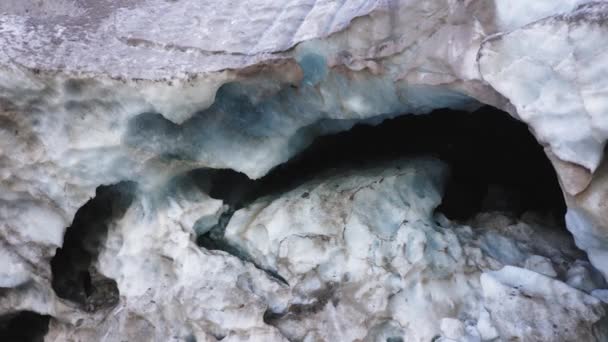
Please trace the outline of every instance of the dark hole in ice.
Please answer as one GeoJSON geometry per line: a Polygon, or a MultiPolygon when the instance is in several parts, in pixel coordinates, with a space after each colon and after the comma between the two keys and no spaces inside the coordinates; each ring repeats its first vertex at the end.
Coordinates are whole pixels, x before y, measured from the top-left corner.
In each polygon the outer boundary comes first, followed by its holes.
{"type": "Polygon", "coordinates": [[[345,132],[317,138],[308,148],[286,163],[277,167],[258,182],[256,196],[288,190],[328,169],[348,167],[355,168],[386,160],[407,156],[434,156],[448,163],[452,174],[447,186],[442,203],[438,210],[451,219],[466,219],[481,211],[504,211],[519,215],[528,210],[552,215],[562,223],[566,208],[556,175],[548,158],[525,124],[513,118],[508,114],[492,107],[486,106],[472,113],[450,110],[437,110],[427,115],[406,115],[387,120],[376,126],[360,124],[345,132]]]}
{"type": "Polygon", "coordinates": [[[233,209],[223,216],[218,226],[198,238],[199,245],[209,249],[220,249],[236,255],[242,255],[222,239],[224,230],[234,211],[260,197],[285,192],[331,169],[357,168],[388,160],[410,156],[435,156],[450,165],[451,176],[446,186],[443,201],[437,210],[453,220],[465,220],[482,211],[499,211],[518,216],[527,211],[531,211],[550,216],[562,225],[566,208],[556,175],[546,155],[525,124],[513,118],[508,114],[492,107],[486,106],[472,113],[444,109],[423,115],[403,115],[376,125],[359,124],[345,132],[320,137],[314,140],[310,146],[287,162],[276,167],[260,180],[250,180],[243,174],[230,170],[194,170],[189,175],[197,185],[213,197],[223,199],[233,209]]]}
{"type": "Polygon", "coordinates": [[[50,316],[46,315],[42,315],[29,311],[22,311],[15,313],[7,314],[0,317],[0,341],[7,342],[40,342],[44,341],[44,337],[47,333],[50,316]]]}
{"type": "Polygon", "coordinates": [[[78,210],[71,225],[65,232],[63,246],[59,248],[51,261],[52,279],[52,287],[59,297],[78,303],[88,311],[95,311],[99,309],[114,306],[118,301],[119,294],[116,282],[97,273],[93,265],[106,238],[111,221],[122,217],[134,199],[136,184],[131,182],[123,182],[108,186],[101,186],[97,188],[95,197],[91,199],[78,210]]]}

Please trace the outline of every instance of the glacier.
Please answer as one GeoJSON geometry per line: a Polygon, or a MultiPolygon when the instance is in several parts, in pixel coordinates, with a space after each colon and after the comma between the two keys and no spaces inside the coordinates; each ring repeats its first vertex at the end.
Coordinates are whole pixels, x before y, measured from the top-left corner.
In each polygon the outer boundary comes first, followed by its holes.
{"type": "Polygon", "coordinates": [[[607,33],[608,2],[584,0],[526,1],[473,0],[235,1],[156,0],[53,0],[39,3],[5,0],[0,3],[0,283],[0,315],[8,319],[23,311],[49,316],[46,341],[88,340],[111,341],[303,340],[307,341],[494,340],[606,340],[605,306],[608,271],[608,167],[603,157],[608,136],[607,33]],[[483,212],[465,223],[434,214],[442,198],[449,166],[432,159],[401,160],[371,169],[349,170],[238,206],[203,190],[172,186],[180,176],[196,170],[232,170],[258,180],[298,155],[318,137],[348,130],[358,124],[375,124],[405,114],[425,115],[439,108],[473,111],[488,104],[527,124],[555,168],[567,207],[565,222],[571,235],[558,233],[531,217],[514,219],[483,212]],[[51,264],[59,249],[68,250],[68,234],[83,207],[102,186],[114,187],[133,182],[129,205],[94,224],[104,232],[84,248],[86,262],[70,272],[90,272],[91,283],[106,285],[111,301],[98,303],[85,288],[86,304],[59,296],[51,285],[58,280],[51,264]],[[220,225],[225,231],[224,250],[197,247],[196,238],[220,225]],[[354,189],[369,182],[361,193],[354,189]]]}

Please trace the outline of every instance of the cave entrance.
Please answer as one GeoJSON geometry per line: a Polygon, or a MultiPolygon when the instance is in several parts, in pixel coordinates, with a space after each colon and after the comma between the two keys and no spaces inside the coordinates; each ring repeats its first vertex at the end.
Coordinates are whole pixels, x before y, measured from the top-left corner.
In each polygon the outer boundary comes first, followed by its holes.
{"type": "Polygon", "coordinates": [[[519,217],[526,212],[534,212],[561,229],[566,229],[564,219],[566,208],[556,174],[542,147],[533,136],[525,124],[513,118],[508,114],[493,107],[485,106],[472,113],[445,109],[422,115],[405,115],[374,125],[359,124],[347,131],[336,134],[318,137],[310,146],[287,162],[276,167],[261,179],[251,180],[243,174],[230,170],[216,170],[202,169],[189,172],[187,178],[212,197],[224,200],[231,208],[214,228],[196,237],[199,246],[209,249],[221,249],[245,259],[241,251],[235,251],[223,238],[225,228],[233,212],[259,198],[288,191],[309,180],[320,177],[331,169],[347,169],[360,168],[403,157],[433,156],[446,162],[450,167],[451,175],[446,185],[443,200],[437,211],[443,213],[448,219],[465,222],[482,212],[498,211],[513,217],[519,217]]]}
{"type": "Polygon", "coordinates": [[[519,216],[528,210],[553,217],[565,228],[563,220],[566,208],[556,174],[542,147],[533,136],[526,125],[494,107],[485,106],[472,113],[443,109],[424,115],[406,115],[387,120],[376,126],[360,124],[345,132],[317,138],[307,149],[288,162],[279,166],[259,181],[261,189],[273,189],[283,191],[317,175],[321,170],[342,167],[354,168],[385,160],[409,156],[429,155],[444,160],[451,168],[451,177],[446,188],[443,201],[438,210],[453,220],[465,220],[482,211],[501,211],[519,216]]]}

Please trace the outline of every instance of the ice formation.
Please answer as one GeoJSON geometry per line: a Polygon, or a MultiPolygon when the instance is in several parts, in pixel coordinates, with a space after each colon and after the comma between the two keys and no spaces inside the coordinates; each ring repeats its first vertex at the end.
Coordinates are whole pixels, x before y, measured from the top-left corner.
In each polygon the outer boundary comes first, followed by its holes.
{"type": "Polygon", "coordinates": [[[435,160],[412,160],[350,174],[331,177],[304,185],[276,199],[262,199],[235,213],[226,230],[226,238],[248,254],[262,268],[272,270],[285,279],[292,291],[288,307],[273,311],[269,322],[276,327],[290,340],[354,341],[359,340],[383,341],[404,336],[413,341],[428,341],[438,336],[443,340],[458,340],[527,339],[532,335],[539,340],[550,340],[556,336],[568,340],[603,340],[607,337],[600,327],[605,326],[604,312],[599,300],[566,284],[568,275],[574,278],[577,254],[568,238],[531,222],[515,221],[499,214],[480,214],[468,225],[455,224],[441,216],[433,217],[433,211],[440,204],[445,167],[435,160]],[[544,234],[554,235],[550,241],[538,238],[544,234]]]}
{"type": "MultiPolygon", "coordinates": [[[[605,340],[608,263],[608,165],[603,159],[608,130],[607,2],[586,0],[484,0],[222,1],[168,0],[56,0],[36,2],[4,0],[0,3],[0,329],[4,333],[30,321],[45,327],[45,340],[135,341],[280,340],[330,341],[489,340],[605,340]],[[423,115],[439,108],[473,110],[485,104],[499,108],[527,124],[555,167],[568,209],[565,220],[576,244],[531,214],[516,218],[485,211],[466,222],[452,221],[436,213],[450,166],[429,158],[394,161],[369,168],[336,171],[295,188],[235,205],[231,196],[218,196],[183,177],[194,170],[235,170],[257,180],[297,155],[319,136],[348,130],[358,123],[375,124],[406,113],[423,115]],[[196,245],[196,235],[224,233],[219,246],[196,245]]],[[[238,193],[240,176],[234,179],[207,177],[210,188],[220,178],[238,193]]]]}

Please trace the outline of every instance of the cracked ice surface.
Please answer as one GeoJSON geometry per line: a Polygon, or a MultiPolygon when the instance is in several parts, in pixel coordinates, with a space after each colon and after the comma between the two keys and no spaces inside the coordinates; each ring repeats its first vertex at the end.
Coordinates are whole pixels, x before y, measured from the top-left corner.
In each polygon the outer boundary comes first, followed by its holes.
{"type": "MultiPolygon", "coordinates": [[[[158,200],[157,190],[178,174],[202,167],[235,169],[256,178],[298,153],[317,136],[348,129],[358,122],[374,122],[407,112],[423,114],[435,108],[471,109],[483,102],[501,108],[527,123],[554,163],[569,206],[567,225],[596,268],[608,275],[607,165],[601,161],[608,128],[606,117],[606,3],[601,1],[503,1],[469,0],[267,1],[56,0],[39,2],[7,0],[0,2],[0,229],[1,286],[10,288],[0,302],[1,313],[29,310],[53,315],[51,334],[61,341],[71,334],[90,340],[115,340],[122,336],[145,339],[198,336],[202,341],[228,335],[228,340],[282,339],[281,335],[301,337],[317,317],[333,317],[340,309],[352,313],[356,328],[345,322],[310,333],[371,339],[392,337],[407,332],[430,340],[435,334],[455,340],[462,338],[522,337],[517,310],[501,301],[507,292],[537,317],[554,317],[531,325],[543,340],[556,331],[549,321],[587,338],[603,313],[599,302],[573,288],[605,298],[591,266],[569,259],[567,271],[554,260],[571,249],[558,242],[560,253],[537,249],[535,242],[517,253],[521,240],[506,228],[523,222],[500,225],[507,236],[492,244],[484,223],[470,223],[472,229],[428,217],[435,199],[424,197],[416,214],[395,209],[403,203],[390,190],[376,184],[353,198],[366,194],[379,203],[375,211],[345,203],[346,198],[328,194],[337,208],[366,210],[349,229],[371,240],[341,236],[332,211],[323,207],[310,208],[293,196],[262,200],[238,213],[228,227],[234,243],[255,257],[255,262],[284,276],[293,288],[285,289],[261,270],[221,252],[200,251],[190,240],[191,223],[202,216],[214,222],[224,209],[213,200],[158,200]],[[97,268],[116,279],[123,298],[102,329],[95,328],[108,312],[87,315],[60,299],[50,290],[50,261],[75,213],[94,193],[97,185],[136,180],[142,190],[139,200],[112,229],[97,268]],[[439,295],[445,292],[443,273],[453,269],[458,291],[444,296],[461,308],[423,295],[429,293],[411,273],[391,266],[391,260],[404,260],[400,267],[419,269],[439,295]],[[388,293],[438,308],[421,314],[428,319],[418,332],[411,332],[415,317],[388,293]],[[329,219],[322,224],[286,215],[284,205],[329,219]],[[333,261],[349,269],[348,277],[330,278],[333,261]],[[231,289],[235,298],[224,292],[220,301],[208,296],[209,288],[231,289]],[[401,214],[414,216],[429,226],[397,221],[401,214]],[[303,232],[300,237],[285,232],[280,223],[287,222],[303,232]],[[247,216],[265,224],[250,227],[238,221],[247,216]],[[533,276],[537,284],[512,283],[533,276]],[[571,304],[555,299],[553,295],[573,298],[571,304]],[[409,245],[409,254],[398,256],[399,248],[409,245]],[[379,319],[363,322],[360,318],[368,314],[379,319]],[[262,207],[262,216],[250,212],[255,206],[262,207]],[[423,240],[438,243],[422,250],[423,240]],[[277,208],[275,218],[264,205],[277,208]],[[390,321],[380,322],[387,313],[393,314],[390,321]],[[155,285],[148,290],[139,279],[155,285]],[[556,311],[567,306],[571,314],[556,311]],[[151,326],[162,327],[156,336],[151,326]],[[267,234],[266,240],[251,232],[267,234]],[[375,192],[388,195],[382,201],[375,192]]],[[[438,196],[433,184],[426,195],[438,196]]]]}
{"type": "Polygon", "coordinates": [[[440,202],[445,166],[434,160],[411,160],[364,171],[346,173],[311,182],[278,197],[262,199],[235,213],[226,230],[226,238],[253,256],[259,264],[278,273],[288,281],[292,292],[288,307],[275,312],[270,322],[291,340],[377,340],[401,336],[414,341],[427,341],[438,335],[444,340],[483,340],[537,337],[541,340],[549,340],[557,335],[575,339],[583,336],[590,340],[605,338],[594,327],[606,314],[599,300],[575,288],[576,263],[570,264],[578,254],[566,235],[557,233],[549,240],[540,239],[549,227],[540,227],[532,220],[516,221],[496,213],[480,215],[468,225],[459,225],[432,213],[440,202]]]}
{"type": "Polygon", "coordinates": [[[334,171],[333,175],[308,182],[289,192],[260,199],[235,213],[226,230],[226,238],[236,247],[251,255],[251,263],[222,251],[206,251],[193,243],[193,225],[200,217],[215,221],[226,208],[221,202],[194,190],[138,193],[138,198],[123,217],[113,222],[96,266],[101,273],[116,280],[121,294],[120,303],[114,308],[92,314],[73,309],[64,312],[50,299],[43,303],[53,315],[62,319],[52,321],[48,338],[52,340],[185,340],[189,338],[204,341],[222,338],[227,341],[260,340],[383,340],[401,337],[416,341],[427,341],[437,336],[445,340],[491,340],[497,338],[566,336],[601,341],[605,336],[605,308],[600,300],[589,294],[606,285],[575,247],[568,235],[538,224],[533,214],[519,220],[496,213],[482,213],[465,225],[452,222],[432,212],[441,200],[443,181],[447,175],[445,165],[434,159],[402,160],[357,171],[334,171]],[[289,283],[284,283],[259,268],[275,271],[289,283]]]}

